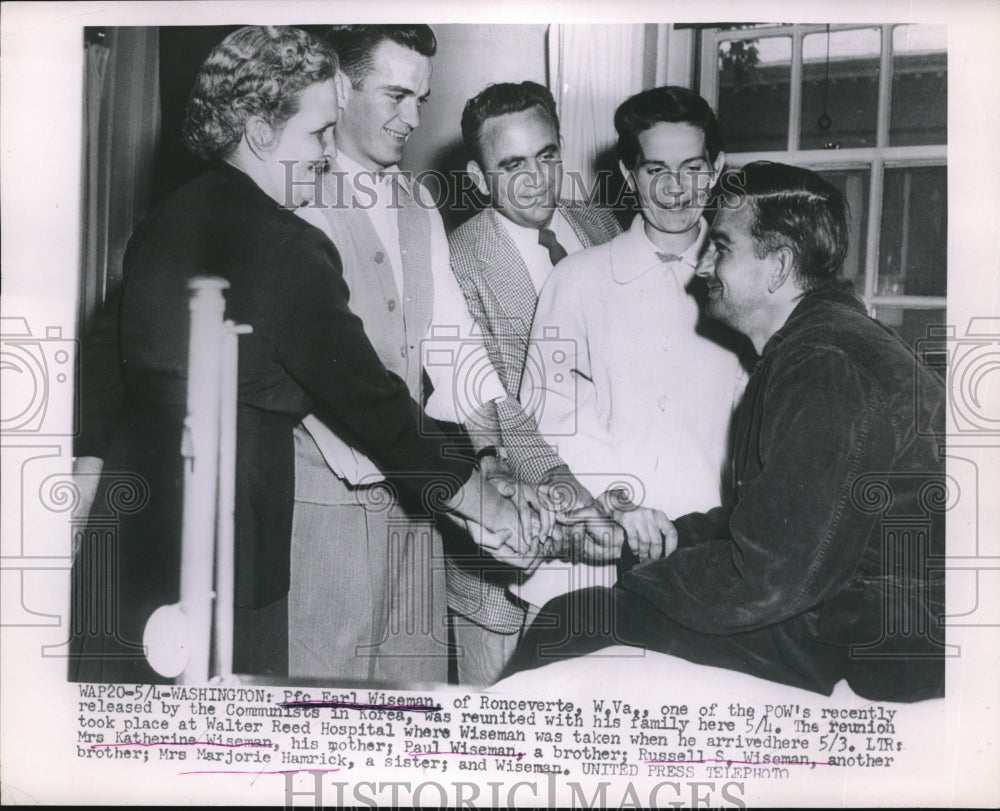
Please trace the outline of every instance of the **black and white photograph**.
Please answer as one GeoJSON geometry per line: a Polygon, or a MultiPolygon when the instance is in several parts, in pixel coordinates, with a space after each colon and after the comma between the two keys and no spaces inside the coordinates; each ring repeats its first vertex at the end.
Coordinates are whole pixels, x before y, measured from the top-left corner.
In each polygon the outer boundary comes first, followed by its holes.
{"type": "Polygon", "coordinates": [[[1000,475],[1000,315],[996,138],[1000,120],[1000,12],[988,3],[927,3],[585,4],[202,3],[5,3],[2,9],[3,414],[1,801],[11,804],[391,805],[405,807],[994,806],[1000,789],[996,744],[1000,617],[996,488],[1000,475]]]}

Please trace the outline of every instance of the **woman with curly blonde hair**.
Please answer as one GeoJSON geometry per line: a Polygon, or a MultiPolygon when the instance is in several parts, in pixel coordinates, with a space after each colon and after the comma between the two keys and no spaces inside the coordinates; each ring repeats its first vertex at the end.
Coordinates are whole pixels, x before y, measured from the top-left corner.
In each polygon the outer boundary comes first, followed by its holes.
{"type": "Polygon", "coordinates": [[[519,528],[517,509],[481,482],[471,463],[442,452],[443,432],[418,432],[419,410],[403,381],[385,369],[349,306],[340,257],[326,235],[293,213],[314,199],[323,170],[336,154],[332,134],[337,119],[336,56],[302,30],[284,27],[244,27],[232,33],[211,52],[201,69],[190,98],[183,133],[188,148],[213,162],[206,172],[169,196],[132,238],[126,255],[120,308],[87,340],[82,360],[83,418],[75,456],[104,460],[105,470],[138,473],[148,485],[149,501],[143,510],[122,517],[115,556],[117,605],[98,609],[93,590],[102,588],[94,563],[100,556],[86,550],[77,559],[74,679],[82,681],[157,681],[140,648],[146,621],[156,607],[178,601],[183,472],[180,452],[187,383],[188,279],[209,274],[228,280],[226,317],[254,328],[240,339],[237,430],[235,672],[280,675],[287,673],[287,599],[294,486],[293,428],[307,412],[319,415],[340,436],[376,461],[393,485],[434,491],[459,512],[484,504],[483,523],[492,528],[519,528]],[[102,609],[113,613],[99,622],[102,609]]]}

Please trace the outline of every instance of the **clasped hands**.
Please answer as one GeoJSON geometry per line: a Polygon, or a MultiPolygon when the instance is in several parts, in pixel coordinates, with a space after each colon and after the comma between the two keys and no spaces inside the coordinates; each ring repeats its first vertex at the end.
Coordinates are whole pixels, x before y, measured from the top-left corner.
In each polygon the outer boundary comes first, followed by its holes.
{"type": "Polygon", "coordinates": [[[595,499],[565,467],[551,472],[542,483],[536,485],[517,480],[503,460],[492,460],[483,472],[488,482],[517,509],[518,529],[493,536],[503,539],[498,547],[489,549],[494,556],[528,572],[534,571],[543,561],[555,559],[599,565],[613,562],[620,558],[625,542],[640,564],[669,555],[677,546],[677,534],[673,524],[662,511],[633,504],[624,490],[611,489],[595,499]]]}

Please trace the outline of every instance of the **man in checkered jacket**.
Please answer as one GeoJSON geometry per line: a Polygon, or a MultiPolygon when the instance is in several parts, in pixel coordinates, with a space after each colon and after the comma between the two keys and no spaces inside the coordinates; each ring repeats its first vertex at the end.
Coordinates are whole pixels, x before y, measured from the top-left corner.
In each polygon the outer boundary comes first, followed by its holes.
{"type": "MultiPolygon", "coordinates": [[[[463,138],[470,155],[467,170],[492,205],[461,226],[449,237],[451,262],[470,311],[483,335],[487,352],[507,391],[507,399],[498,401],[492,430],[473,432],[482,468],[497,475],[510,474],[518,480],[535,483],[566,466],[539,434],[517,400],[523,376],[533,373],[525,365],[530,329],[539,291],[555,265],[567,255],[609,241],[621,231],[610,210],[559,199],[562,171],[558,116],[551,92],[535,82],[493,84],[467,102],[462,119],[463,138]]],[[[502,569],[470,547],[466,550],[452,548],[448,561],[448,598],[454,620],[460,682],[483,685],[494,682],[516,645],[525,621],[525,611],[506,591],[516,572],[502,569]]]]}

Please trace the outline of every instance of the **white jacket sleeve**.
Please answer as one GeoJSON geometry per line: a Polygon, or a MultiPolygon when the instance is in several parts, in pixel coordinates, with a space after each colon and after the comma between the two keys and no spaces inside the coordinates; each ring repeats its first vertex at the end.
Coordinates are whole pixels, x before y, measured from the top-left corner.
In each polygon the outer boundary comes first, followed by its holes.
{"type": "MultiPolygon", "coordinates": [[[[434,390],[424,409],[431,418],[457,423],[464,423],[487,403],[505,399],[507,394],[498,374],[490,361],[482,335],[469,312],[464,296],[451,268],[448,243],[440,213],[428,206],[431,225],[431,259],[434,284],[434,302],[430,333],[422,345],[421,359],[434,390]]],[[[428,193],[418,186],[425,198],[428,193]]]]}
{"type": "Polygon", "coordinates": [[[584,485],[596,496],[605,490],[605,482],[621,479],[619,467],[615,462],[613,443],[602,415],[608,413],[611,404],[601,402],[600,382],[595,380],[591,358],[592,340],[600,341],[600,335],[591,335],[588,309],[600,306],[600,302],[594,302],[586,289],[587,274],[569,257],[551,274],[541,291],[532,327],[525,372],[522,382],[520,399],[525,410],[535,418],[541,435],[558,453],[584,485]]]}

